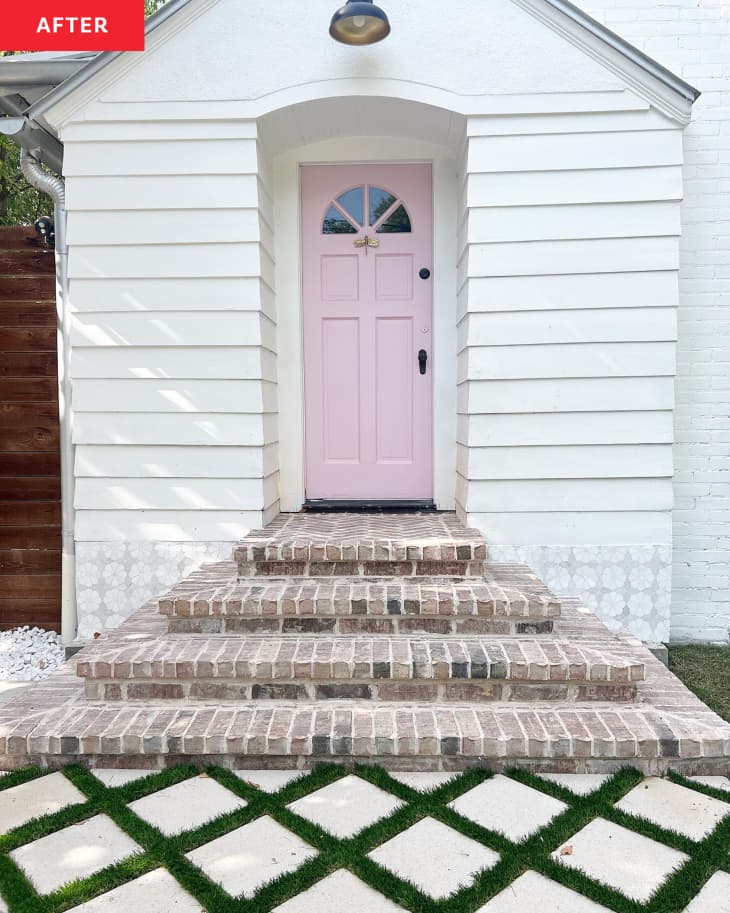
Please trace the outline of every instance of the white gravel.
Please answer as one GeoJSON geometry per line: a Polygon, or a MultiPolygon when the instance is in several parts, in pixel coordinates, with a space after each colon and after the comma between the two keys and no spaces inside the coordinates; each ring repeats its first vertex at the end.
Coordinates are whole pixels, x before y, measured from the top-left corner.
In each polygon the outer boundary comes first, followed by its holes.
{"type": "Polygon", "coordinates": [[[44,679],[63,663],[65,657],[60,635],[35,627],[25,626],[7,631],[0,631],[0,681],[36,681],[44,679]]]}

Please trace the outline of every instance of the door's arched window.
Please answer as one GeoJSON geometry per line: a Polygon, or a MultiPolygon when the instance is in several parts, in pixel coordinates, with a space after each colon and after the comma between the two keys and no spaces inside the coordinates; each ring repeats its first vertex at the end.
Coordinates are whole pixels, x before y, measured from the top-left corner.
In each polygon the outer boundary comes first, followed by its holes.
{"type": "Polygon", "coordinates": [[[405,205],[399,197],[387,190],[371,185],[362,185],[348,190],[331,200],[323,221],[322,233],[327,234],[352,234],[369,227],[375,228],[376,233],[410,233],[412,229],[410,218],[405,205]]]}

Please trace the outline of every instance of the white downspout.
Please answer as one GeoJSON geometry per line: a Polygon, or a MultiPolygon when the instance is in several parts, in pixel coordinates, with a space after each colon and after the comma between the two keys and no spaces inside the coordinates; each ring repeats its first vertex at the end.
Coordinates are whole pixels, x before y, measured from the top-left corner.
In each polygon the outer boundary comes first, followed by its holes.
{"type": "Polygon", "coordinates": [[[65,185],[63,179],[44,171],[38,159],[23,147],[20,153],[20,166],[25,179],[35,188],[51,197],[54,203],[54,217],[57,293],[58,390],[59,394],[62,519],[62,570],[61,625],[63,642],[67,645],[75,642],[77,633],[77,615],[75,585],[74,496],[74,451],[72,437],[70,366],[70,317],[68,303],[68,253],[66,232],[65,185]]]}

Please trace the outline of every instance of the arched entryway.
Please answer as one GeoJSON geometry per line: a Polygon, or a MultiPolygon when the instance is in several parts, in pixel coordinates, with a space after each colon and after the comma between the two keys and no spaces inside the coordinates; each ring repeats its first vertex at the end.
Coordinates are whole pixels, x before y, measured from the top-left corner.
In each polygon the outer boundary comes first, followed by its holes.
{"type": "Polygon", "coordinates": [[[443,109],[398,99],[340,97],[307,102],[271,113],[259,120],[260,145],[271,169],[275,233],[280,488],[282,509],[297,510],[308,500],[431,503],[441,509],[453,509],[456,474],[457,377],[456,370],[459,142],[463,139],[464,119],[443,109]],[[309,208],[307,200],[307,175],[315,175],[316,192],[309,208]],[[359,322],[365,302],[371,309],[368,327],[359,322]],[[321,359],[328,344],[336,356],[325,365],[321,359]],[[353,352],[370,362],[354,366],[353,352]],[[410,217],[411,231],[399,231],[410,217]]]}

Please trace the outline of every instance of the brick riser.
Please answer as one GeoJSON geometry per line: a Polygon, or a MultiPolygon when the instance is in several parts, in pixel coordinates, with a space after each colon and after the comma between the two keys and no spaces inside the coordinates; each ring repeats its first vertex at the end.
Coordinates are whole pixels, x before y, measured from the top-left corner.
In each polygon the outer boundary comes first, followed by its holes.
{"type": "Polygon", "coordinates": [[[462,703],[507,702],[633,702],[636,697],[636,684],[503,682],[492,680],[460,680],[444,682],[417,680],[404,681],[380,680],[365,682],[320,681],[316,682],[289,681],[263,682],[226,682],[198,678],[184,681],[85,681],[86,699],[109,702],[130,701],[152,702],[189,700],[220,703],[250,701],[269,701],[280,702],[303,701],[456,702],[462,703]]]}
{"type": "Polygon", "coordinates": [[[319,578],[324,577],[394,577],[451,576],[477,578],[482,577],[485,571],[485,562],[481,560],[411,560],[389,561],[385,560],[299,561],[270,560],[247,561],[237,560],[238,572],[241,578],[290,576],[319,578]]]}
{"type": "Polygon", "coordinates": [[[554,629],[553,619],[426,616],[400,616],[382,617],[353,615],[341,617],[259,617],[236,616],[184,617],[173,616],[168,619],[168,632],[175,634],[230,634],[253,633],[286,634],[363,634],[408,635],[416,633],[450,635],[477,634],[497,636],[506,635],[550,635],[554,629]]]}

